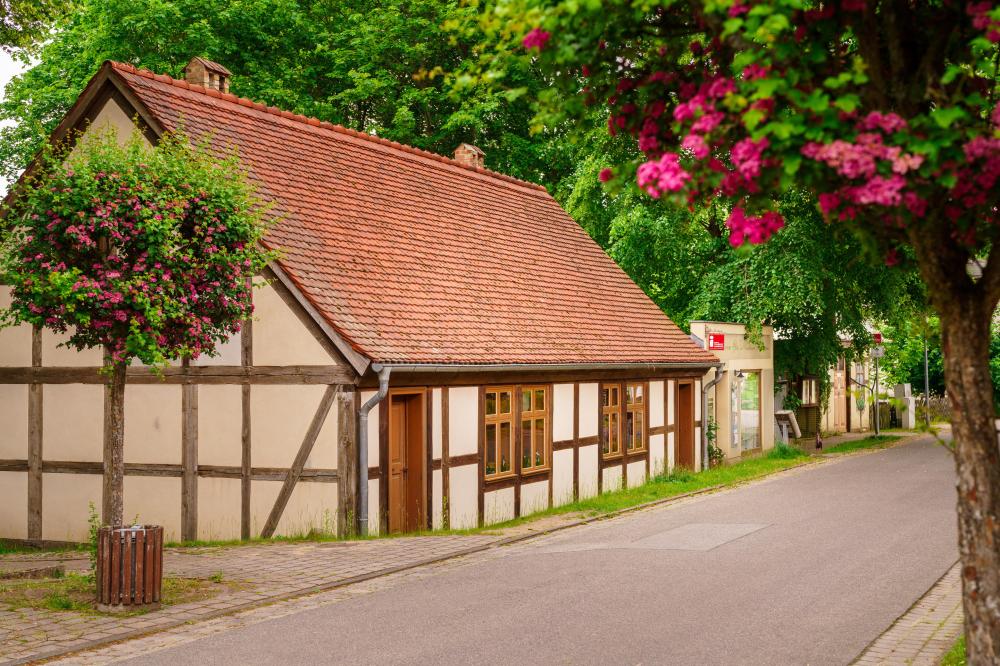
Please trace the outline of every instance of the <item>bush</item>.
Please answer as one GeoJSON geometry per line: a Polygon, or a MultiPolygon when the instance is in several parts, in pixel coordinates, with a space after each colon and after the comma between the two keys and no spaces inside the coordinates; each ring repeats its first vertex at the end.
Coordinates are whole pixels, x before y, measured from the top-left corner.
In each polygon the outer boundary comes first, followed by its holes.
{"type": "Polygon", "coordinates": [[[772,450],[767,453],[767,458],[778,459],[792,459],[806,456],[807,454],[798,448],[782,442],[778,442],[772,450]]]}

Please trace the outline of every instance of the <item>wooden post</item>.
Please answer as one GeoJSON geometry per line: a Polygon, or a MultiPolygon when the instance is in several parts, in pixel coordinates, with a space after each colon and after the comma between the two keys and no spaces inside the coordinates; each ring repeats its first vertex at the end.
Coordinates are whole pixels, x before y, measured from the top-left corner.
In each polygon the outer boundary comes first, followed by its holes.
{"type": "Polygon", "coordinates": [[[283,485],[268,517],[261,534],[262,538],[270,538],[273,534],[295,486],[300,476],[338,392],[341,387],[334,385],[328,385],[323,395],[292,465],[286,474],[283,485]]]}
{"type": "Polygon", "coordinates": [[[442,390],[441,419],[442,447],[441,455],[442,479],[442,529],[450,529],[450,468],[449,425],[450,421],[449,412],[449,387],[445,386],[442,390]]]}
{"type": "Polygon", "coordinates": [[[354,533],[358,515],[357,496],[358,471],[357,466],[357,450],[355,417],[357,409],[356,404],[357,396],[355,391],[342,390],[338,395],[337,404],[338,430],[338,521],[337,528],[339,536],[348,536],[354,533]]]}
{"type": "MultiPolygon", "coordinates": [[[[251,413],[251,385],[245,380],[241,387],[241,408],[242,412],[241,441],[242,450],[241,457],[241,539],[246,540],[251,539],[251,504],[252,458],[251,413]]],[[[244,323],[241,330],[241,364],[245,370],[253,366],[252,341],[252,319],[247,319],[244,323]]]]}
{"type": "MultiPolygon", "coordinates": [[[[182,444],[181,539],[185,541],[197,541],[198,495],[198,384],[186,383],[182,387],[182,444]]],[[[182,364],[185,368],[190,367],[190,359],[183,359],[182,364]]]]}
{"type": "MultiPolygon", "coordinates": [[[[42,540],[42,471],[43,449],[43,385],[38,382],[32,382],[29,387],[28,418],[28,488],[27,535],[29,540],[42,540]]],[[[42,330],[37,326],[32,329],[32,367],[41,367],[42,330]]]]}
{"type": "Polygon", "coordinates": [[[104,525],[117,526],[122,525],[124,508],[123,502],[124,454],[124,405],[127,363],[112,361],[110,347],[104,347],[106,373],[104,401],[103,463],[102,518],[104,525]]]}

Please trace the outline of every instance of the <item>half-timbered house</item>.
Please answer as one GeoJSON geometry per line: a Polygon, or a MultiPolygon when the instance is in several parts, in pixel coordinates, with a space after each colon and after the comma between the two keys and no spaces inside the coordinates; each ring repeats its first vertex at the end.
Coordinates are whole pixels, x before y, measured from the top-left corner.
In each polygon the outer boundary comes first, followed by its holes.
{"type": "MultiPolygon", "coordinates": [[[[236,147],[262,197],[273,202],[278,219],[266,242],[281,252],[255,292],[255,317],[217,355],[169,367],[160,377],[139,366],[128,369],[125,420],[125,516],[165,526],[168,539],[222,539],[350,528],[359,522],[374,532],[491,524],[560,503],[635,484],[676,465],[700,465],[701,379],[719,361],[677,328],[559,206],[544,188],[486,170],[480,149],[464,144],[448,158],[229,95],[228,70],[195,58],[181,80],[109,61],[99,70],[55,133],[56,140],[78,131],[141,132],[152,145],[163,133],[181,127],[193,138],[209,135],[219,151],[236,147]]],[[[51,333],[22,327],[0,331],[0,537],[50,541],[85,540],[89,502],[100,506],[103,466],[101,353],[67,351],[51,333]]]]}

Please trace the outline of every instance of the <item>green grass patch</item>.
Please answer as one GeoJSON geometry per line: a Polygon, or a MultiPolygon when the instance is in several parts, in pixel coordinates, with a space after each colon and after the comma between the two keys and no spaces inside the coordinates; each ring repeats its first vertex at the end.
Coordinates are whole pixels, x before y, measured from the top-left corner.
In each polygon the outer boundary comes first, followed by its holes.
{"type": "Polygon", "coordinates": [[[473,533],[499,530],[533,521],[546,516],[577,513],[587,516],[603,515],[651,502],[717,486],[732,486],[809,462],[809,456],[795,447],[780,445],[764,455],[745,459],[698,473],[682,470],[655,477],[637,487],[611,492],[549,509],[520,518],[478,529],[468,531],[473,533]]]}
{"type": "MultiPolygon", "coordinates": [[[[97,613],[95,606],[96,586],[86,574],[70,572],[63,577],[44,579],[16,579],[0,581],[0,603],[7,604],[15,608],[29,608],[56,611],[72,611],[82,613],[97,613]]],[[[161,602],[164,606],[209,599],[223,592],[238,590],[246,586],[233,582],[222,583],[213,576],[210,580],[166,577],[162,581],[161,602]]],[[[144,611],[134,611],[127,614],[140,614],[144,611]]]]}
{"type": "Polygon", "coordinates": [[[965,637],[961,636],[956,642],[946,655],[942,659],[941,666],[965,666],[966,662],[966,652],[965,637]]]}
{"type": "Polygon", "coordinates": [[[83,544],[69,544],[57,546],[50,546],[40,547],[3,539],[0,539],[0,555],[15,554],[22,554],[81,551],[86,549],[83,544]]]}
{"type": "Polygon", "coordinates": [[[845,442],[823,450],[827,454],[842,454],[865,449],[883,449],[902,438],[900,435],[879,435],[851,441],[845,442]]]}

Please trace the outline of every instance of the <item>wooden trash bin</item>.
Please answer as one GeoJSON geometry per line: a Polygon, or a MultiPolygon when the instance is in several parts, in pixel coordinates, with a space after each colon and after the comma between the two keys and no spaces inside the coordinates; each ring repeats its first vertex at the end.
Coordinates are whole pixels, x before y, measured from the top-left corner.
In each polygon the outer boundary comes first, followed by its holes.
{"type": "Polygon", "coordinates": [[[127,527],[103,527],[99,528],[96,573],[98,609],[104,611],[121,611],[159,608],[162,578],[163,526],[137,526],[127,527]]]}

